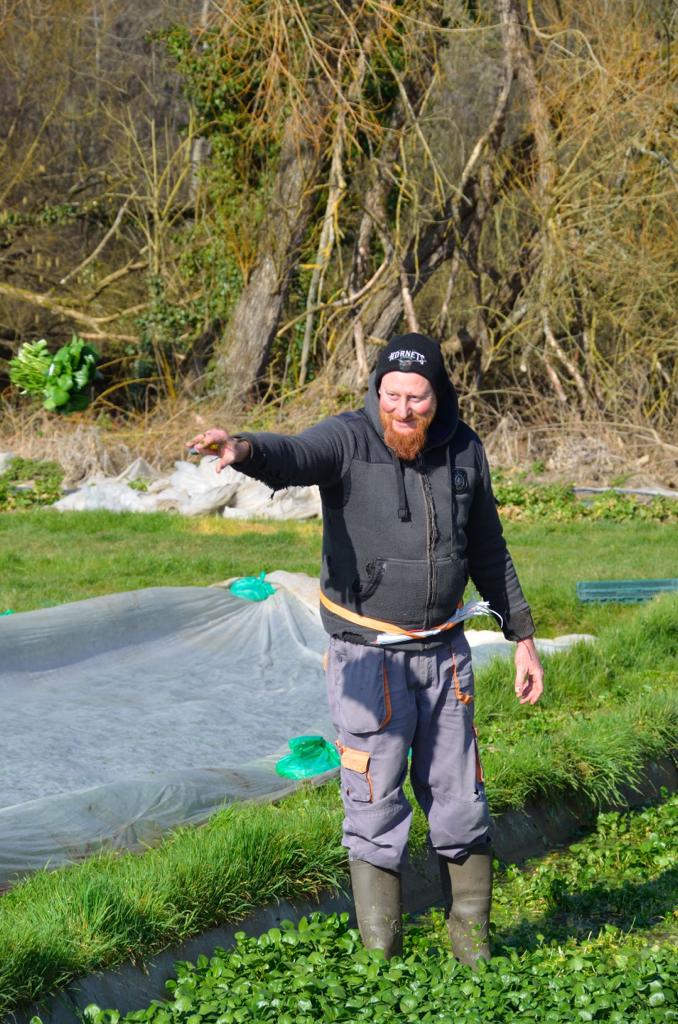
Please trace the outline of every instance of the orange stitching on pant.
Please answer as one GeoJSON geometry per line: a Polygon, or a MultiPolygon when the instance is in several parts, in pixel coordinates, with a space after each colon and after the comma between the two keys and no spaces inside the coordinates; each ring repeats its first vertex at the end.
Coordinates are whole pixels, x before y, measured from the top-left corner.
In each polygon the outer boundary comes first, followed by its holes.
{"type": "Polygon", "coordinates": [[[456,665],[456,655],[453,653],[453,665],[452,670],[455,689],[455,695],[460,702],[467,705],[473,702],[473,696],[469,694],[466,694],[461,691],[456,665]]]}
{"type": "Polygon", "coordinates": [[[392,714],[392,709],[390,691],[386,666],[386,660],[384,655],[383,668],[383,681],[385,708],[385,716],[378,728],[379,731],[386,727],[390,722],[392,714]]]}
{"type": "Polygon", "coordinates": [[[484,784],[484,775],[480,759],[478,741],[478,732],[477,727],[473,726],[476,767],[476,784],[484,784]]]}

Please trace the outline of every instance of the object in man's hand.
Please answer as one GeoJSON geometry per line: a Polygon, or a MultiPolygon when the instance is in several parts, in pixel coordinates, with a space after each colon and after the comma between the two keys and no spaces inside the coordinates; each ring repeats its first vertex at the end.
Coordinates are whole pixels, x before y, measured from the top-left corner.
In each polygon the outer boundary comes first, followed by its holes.
{"type": "Polygon", "coordinates": [[[194,456],[207,454],[218,453],[220,449],[220,444],[213,443],[204,447],[199,450],[195,447],[188,448],[187,454],[190,456],[194,456]]]}

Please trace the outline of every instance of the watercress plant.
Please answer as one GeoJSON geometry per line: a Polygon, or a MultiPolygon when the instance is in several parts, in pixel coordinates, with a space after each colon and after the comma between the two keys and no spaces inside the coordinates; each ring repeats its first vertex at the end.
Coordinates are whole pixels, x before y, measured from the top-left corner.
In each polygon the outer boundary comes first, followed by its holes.
{"type": "Polygon", "coordinates": [[[70,342],[60,347],[53,356],[49,351],[45,339],[22,345],[17,355],[9,363],[11,382],[20,389],[20,393],[42,397],[45,410],[66,413],[85,410],[89,403],[89,392],[96,375],[96,367],[99,356],[95,349],[74,333],[70,342]]]}

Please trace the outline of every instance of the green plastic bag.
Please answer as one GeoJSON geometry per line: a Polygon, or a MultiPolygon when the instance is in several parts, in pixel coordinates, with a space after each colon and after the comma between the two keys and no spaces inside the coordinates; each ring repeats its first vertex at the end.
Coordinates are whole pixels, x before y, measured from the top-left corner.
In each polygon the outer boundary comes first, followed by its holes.
{"type": "Polygon", "coordinates": [[[299,779],[308,778],[331,770],[340,766],[340,756],[336,747],[318,735],[294,737],[287,742],[291,752],[276,763],[276,770],[279,775],[291,779],[299,779]]]}
{"type": "Polygon", "coordinates": [[[269,583],[265,581],[265,571],[262,571],[258,577],[241,577],[237,579],[229,586],[229,590],[237,596],[243,599],[251,601],[263,601],[275,592],[275,588],[269,583]]]}

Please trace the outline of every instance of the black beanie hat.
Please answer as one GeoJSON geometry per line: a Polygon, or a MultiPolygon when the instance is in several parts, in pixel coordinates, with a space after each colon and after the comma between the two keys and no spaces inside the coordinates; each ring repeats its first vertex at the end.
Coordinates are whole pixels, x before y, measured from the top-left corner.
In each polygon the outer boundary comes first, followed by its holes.
{"type": "Polygon", "coordinates": [[[451,390],[451,384],[444,365],[440,345],[430,337],[417,333],[394,336],[380,352],[377,360],[375,372],[375,385],[378,392],[383,375],[390,372],[413,372],[425,377],[430,383],[439,399],[447,392],[451,390]]]}

